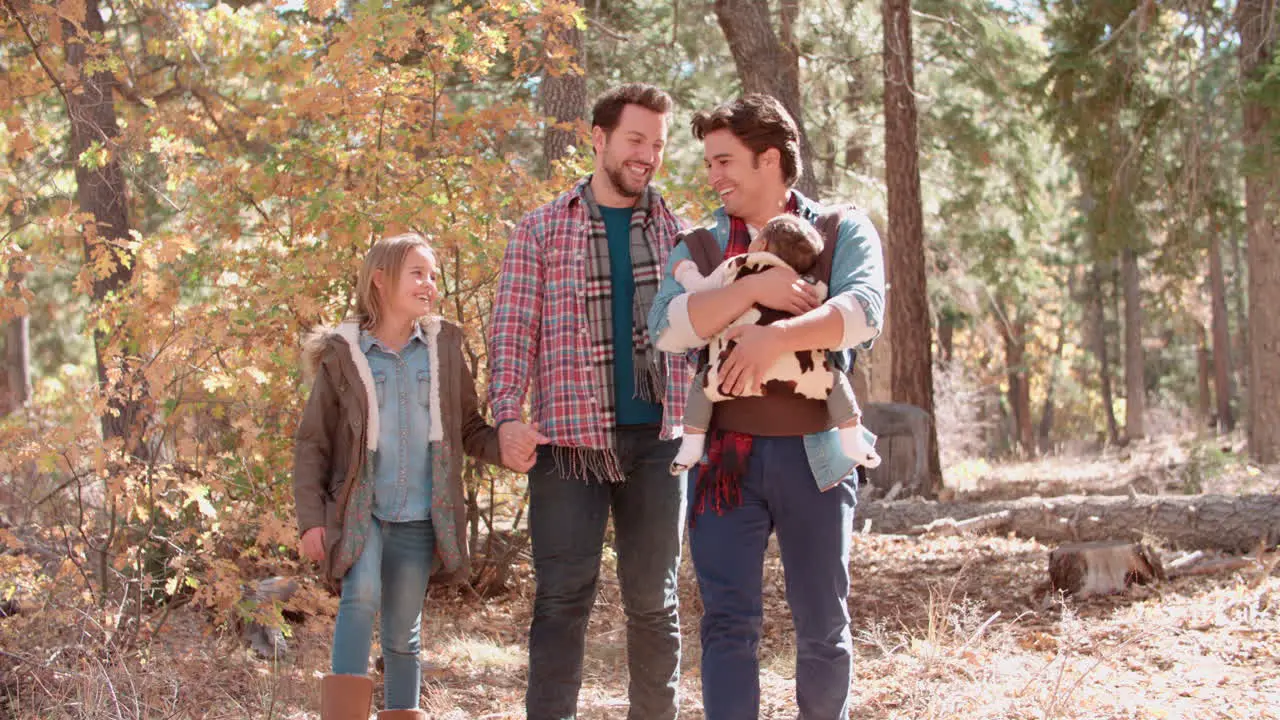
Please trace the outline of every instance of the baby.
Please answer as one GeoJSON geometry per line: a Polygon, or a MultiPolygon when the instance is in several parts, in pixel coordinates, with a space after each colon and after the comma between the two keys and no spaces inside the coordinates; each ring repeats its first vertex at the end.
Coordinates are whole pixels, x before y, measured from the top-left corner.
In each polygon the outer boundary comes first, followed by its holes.
{"type": "MultiPolygon", "coordinates": [[[[725,260],[707,277],[702,276],[693,260],[682,261],[673,269],[673,277],[687,290],[692,292],[723,287],[734,281],[746,267],[786,265],[802,276],[813,268],[824,248],[823,236],[809,223],[793,215],[787,214],[775,217],[762,228],[748,247],[748,253],[725,260]]],[[[832,424],[839,426],[841,448],[856,464],[871,468],[879,465],[880,459],[873,446],[875,436],[860,425],[861,414],[848,378],[842,371],[832,368],[830,388],[825,397],[832,424]]],[[[719,392],[718,383],[708,383],[708,374],[712,369],[709,362],[700,368],[692,383],[684,415],[684,435],[681,446],[671,466],[672,475],[688,469],[703,457],[706,433],[712,416],[714,402],[729,398],[719,392]]],[[[815,284],[825,296],[826,286],[821,282],[815,284]]],[[[762,378],[758,380],[762,386],[768,378],[762,378]]],[[[718,357],[720,353],[711,353],[711,357],[718,357]]],[[[761,394],[749,391],[748,396],[761,394]]]]}

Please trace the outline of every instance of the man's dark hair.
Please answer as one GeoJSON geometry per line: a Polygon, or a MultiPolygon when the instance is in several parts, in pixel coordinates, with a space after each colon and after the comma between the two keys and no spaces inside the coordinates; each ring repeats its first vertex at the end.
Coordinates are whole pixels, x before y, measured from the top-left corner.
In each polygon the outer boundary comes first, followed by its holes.
{"type": "Polygon", "coordinates": [[[692,130],[696,139],[703,140],[707,134],[727,128],[757,156],[771,148],[776,148],[780,154],[784,182],[789,187],[795,183],[802,171],[799,131],[794,120],[780,101],[771,96],[763,94],[750,94],[736,100],[722,104],[710,110],[699,111],[692,118],[692,130]]]}
{"type": "Polygon", "coordinates": [[[760,239],[764,242],[766,250],[777,256],[786,263],[798,274],[802,275],[810,271],[816,263],[824,248],[823,237],[813,225],[795,215],[785,214],[774,217],[760,230],[760,239]]]}
{"type": "Polygon", "coordinates": [[[665,115],[671,112],[673,105],[671,97],[664,91],[652,85],[641,83],[629,83],[614,88],[599,96],[593,107],[591,123],[592,127],[599,127],[608,135],[617,127],[624,108],[628,105],[634,104],[654,112],[665,115]]]}

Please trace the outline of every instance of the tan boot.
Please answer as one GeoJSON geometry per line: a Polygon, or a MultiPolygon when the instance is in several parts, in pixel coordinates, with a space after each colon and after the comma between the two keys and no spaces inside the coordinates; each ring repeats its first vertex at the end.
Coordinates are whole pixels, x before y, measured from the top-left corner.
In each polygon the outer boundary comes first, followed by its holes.
{"type": "Polygon", "coordinates": [[[384,710],[379,712],[377,716],[377,720],[427,720],[427,715],[423,710],[417,709],[411,710],[384,710]]]}
{"type": "Polygon", "coordinates": [[[321,681],[321,720],[368,720],[372,703],[373,683],[368,677],[358,675],[330,674],[324,676],[321,681]]]}

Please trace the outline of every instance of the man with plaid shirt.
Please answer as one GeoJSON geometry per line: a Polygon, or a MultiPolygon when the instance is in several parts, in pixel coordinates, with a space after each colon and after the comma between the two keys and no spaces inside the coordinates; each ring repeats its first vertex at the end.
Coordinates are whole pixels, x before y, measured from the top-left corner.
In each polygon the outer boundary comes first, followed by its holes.
{"type": "Polygon", "coordinates": [[[529,674],[526,705],[528,720],[574,718],[581,681],[586,627],[596,591],[603,542],[610,511],[614,519],[618,572],[626,616],[631,720],[660,720],[676,717],[680,646],[676,588],[682,534],[686,478],[670,476],[691,369],[684,357],[657,351],[646,320],[680,225],[650,181],[662,164],[672,103],[667,93],[646,84],[627,84],[603,94],[594,105],[591,134],[595,159],[594,172],[558,198],[526,215],[512,233],[503,261],[491,325],[489,393],[504,459],[513,467],[529,468],[530,524],[537,588],[529,642],[529,674]],[[525,392],[530,391],[531,425],[521,421],[525,392]]]}

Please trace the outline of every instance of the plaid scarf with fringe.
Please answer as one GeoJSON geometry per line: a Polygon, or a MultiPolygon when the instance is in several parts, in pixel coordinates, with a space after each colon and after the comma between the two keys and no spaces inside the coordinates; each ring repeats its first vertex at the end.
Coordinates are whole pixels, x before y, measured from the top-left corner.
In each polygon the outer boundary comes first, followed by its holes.
{"type": "MultiPolygon", "coordinates": [[[[607,231],[601,212],[592,192],[588,177],[581,190],[590,216],[590,233],[587,250],[584,298],[589,336],[589,362],[596,394],[596,402],[608,435],[608,448],[604,450],[573,448],[568,474],[577,475],[584,470],[600,475],[615,483],[625,479],[616,454],[616,389],[614,380],[613,287],[607,231]]],[[[647,317],[660,285],[663,271],[655,228],[649,217],[650,208],[660,201],[656,189],[649,185],[635,203],[630,222],[630,251],[635,289],[632,305],[632,342],[634,359],[636,395],[639,399],[656,403],[662,402],[666,385],[665,366],[649,335],[647,317]]]]}

